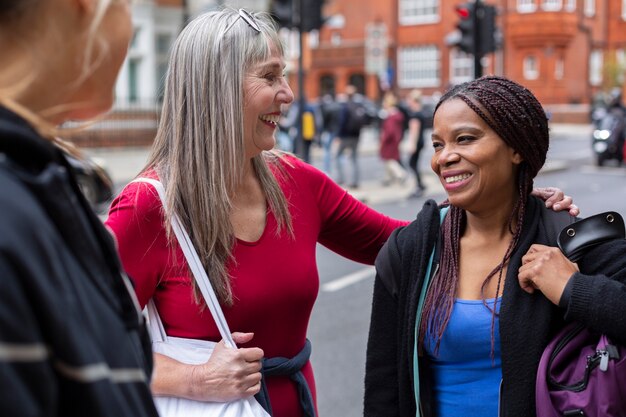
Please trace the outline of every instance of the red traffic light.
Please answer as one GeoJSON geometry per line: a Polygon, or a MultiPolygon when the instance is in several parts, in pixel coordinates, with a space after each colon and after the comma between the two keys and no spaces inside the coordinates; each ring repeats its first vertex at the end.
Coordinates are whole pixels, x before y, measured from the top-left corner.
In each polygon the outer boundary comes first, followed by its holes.
{"type": "Polygon", "coordinates": [[[470,15],[471,13],[468,7],[458,5],[455,9],[459,17],[464,20],[470,18],[470,15]]]}

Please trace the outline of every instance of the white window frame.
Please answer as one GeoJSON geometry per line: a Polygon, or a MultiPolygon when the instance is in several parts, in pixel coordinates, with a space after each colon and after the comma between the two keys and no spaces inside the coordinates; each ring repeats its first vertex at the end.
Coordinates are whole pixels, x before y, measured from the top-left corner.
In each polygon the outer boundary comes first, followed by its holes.
{"type": "Polygon", "coordinates": [[[564,73],[565,69],[564,60],[562,57],[560,57],[556,59],[555,66],[554,76],[556,80],[562,80],[564,77],[564,73]]]}
{"type": "Polygon", "coordinates": [[[457,84],[472,80],[474,75],[474,60],[473,55],[464,52],[457,48],[452,48],[449,55],[450,69],[449,79],[450,78],[450,83],[457,84]]]}
{"type": "Polygon", "coordinates": [[[576,10],[577,4],[577,0],[565,0],[564,9],[568,12],[573,12],[576,10]]]}
{"type": "Polygon", "coordinates": [[[402,25],[408,25],[427,24],[438,23],[441,19],[440,14],[441,0],[398,0],[398,22],[402,25]]]}
{"type": "Polygon", "coordinates": [[[560,11],[562,8],[562,0],[542,0],[542,9],[545,11],[560,11]]]}
{"type": "Polygon", "coordinates": [[[530,13],[535,12],[537,8],[537,4],[536,1],[538,0],[517,0],[517,6],[516,8],[518,13],[530,13]]]}
{"type": "Polygon", "coordinates": [[[626,0],[622,0],[622,13],[621,11],[622,20],[626,21],[626,0]]]}
{"type": "Polygon", "coordinates": [[[398,48],[397,58],[398,78],[398,85],[402,88],[427,87],[439,87],[441,83],[441,55],[440,51],[436,45],[417,45],[398,48]]]}
{"type": "Polygon", "coordinates": [[[535,80],[539,78],[540,72],[540,62],[536,55],[527,55],[523,60],[523,73],[524,79],[529,80],[535,80]]]}
{"type": "Polygon", "coordinates": [[[618,65],[621,70],[618,76],[618,80],[620,83],[624,83],[625,76],[626,70],[626,50],[620,48],[615,51],[615,56],[617,65],[618,65]]]}
{"type": "Polygon", "coordinates": [[[603,79],[603,51],[599,49],[593,49],[589,57],[589,83],[593,86],[601,86],[603,79]]]}
{"type": "Polygon", "coordinates": [[[585,17],[591,17],[595,16],[596,10],[596,0],[584,0],[584,9],[583,9],[585,17]]]}

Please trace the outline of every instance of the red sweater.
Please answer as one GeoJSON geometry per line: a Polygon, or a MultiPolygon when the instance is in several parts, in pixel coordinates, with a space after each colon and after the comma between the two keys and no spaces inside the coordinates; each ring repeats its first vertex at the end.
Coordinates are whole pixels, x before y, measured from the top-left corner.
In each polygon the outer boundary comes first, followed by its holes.
{"type": "MultiPolygon", "coordinates": [[[[293,357],[302,349],[312,308],[318,292],[319,278],[316,263],[316,242],[320,243],[343,256],[362,263],[373,264],[375,257],[393,229],[406,223],[382,215],[352,197],[319,170],[294,158],[288,158],[292,165],[284,164],[287,175],[273,170],[288,201],[296,238],[292,239],[287,233],[276,234],[276,220],[272,212],[268,211],[265,230],[257,242],[237,240],[232,251],[237,265],[229,265],[233,292],[234,306],[222,308],[232,332],[254,332],[255,336],[249,345],[261,347],[267,357],[293,357]]],[[[151,186],[144,183],[132,183],[125,188],[112,204],[106,224],[116,233],[123,265],[134,281],[137,295],[142,307],[153,296],[168,336],[219,341],[219,333],[208,310],[201,311],[193,301],[190,280],[183,254],[177,243],[173,251],[166,240],[160,201],[151,186]]],[[[286,377],[270,377],[267,384],[275,417],[301,416],[295,385],[286,377]]],[[[310,362],[303,370],[314,398],[316,388],[310,362]]]]}

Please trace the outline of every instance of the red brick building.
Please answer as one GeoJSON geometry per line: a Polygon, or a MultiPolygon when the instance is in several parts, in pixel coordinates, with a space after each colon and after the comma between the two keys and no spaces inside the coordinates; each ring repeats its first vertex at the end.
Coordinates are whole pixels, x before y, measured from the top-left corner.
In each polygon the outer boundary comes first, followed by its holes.
{"type": "MultiPolygon", "coordinates": [[[[308,97],[316,97],[325,92],[341,92],[347,83],[356,84],[369,98],[378,99],[388,80],[391,88],[403,95],[413,88],[421,88],[426,95],[445,90],[449,85],[471,79],[473,75],[473,58],[447,43],[446,39],[455,31],[458,18],[454,6],[465,2],[458,0],[326,0],[325,16],[334,16],[311,41],[305,42],[304,63],[306,78],[305,90],[308,97]],[[376,75],[366,71],[368,52],[367,30],[373,23],[386,29],[388,70],[376,75]]],[[[486,4],[493,4],[498,10],[497,24],[502,34],[502,48],[483,59],[483,72],[507,76],[529,87],[557,118],[567,121],[572,114],[586,115],[589,103],[597,93],[615,86],[624,87],[624,75],[626,68],[626,0],[485,0],[486,4]]]]}

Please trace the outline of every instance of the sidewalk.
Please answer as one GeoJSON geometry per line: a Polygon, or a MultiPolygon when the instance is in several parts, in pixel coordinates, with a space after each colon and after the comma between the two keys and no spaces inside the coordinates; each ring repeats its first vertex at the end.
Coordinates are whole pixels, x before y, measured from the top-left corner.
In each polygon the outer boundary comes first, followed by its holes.
{"type": "MultiPolygon", "coordinates": [[[[85,149],[85,153],[101,162],[109,172],[117,189],[123,186],[130,181],[139,173],[146,163],[149,153],[149,148],[101,148],[85,149]]],[[[368,204],[390,203],[406,200],[415,189],[413,177],[403,185],[383,186],[380,179],[362,181],[358,189],[347,189],[354,197],[368,204]]],[[[438,179],[430,170],[423,165],[421,172],[424,181],[427,188],[422,198],[433,198],[440,199],[444,196],[444,191],[438,179]]],[[[359,156],[373,156],[378,154],[378,141],[376,132],[372,130],[365,130],[362,135],[359,145],[359,156]]],[[[592,129],[590,125],[578,125],[556,124],[551,126],[551,135],[561,138],[573,132],[589,131],[589,136],[592,129]]],[[[565,161],[548,161],[540,173],[551,172],[564,169],[568,166],[565,161]]],[[[322,158],[322,150],[318,147],[312,147],[312,156],[315,166],[322,158]]],[[[426,146],[420,159],[426,162],[430,159],[432,152],[432,147],[426,146]]],[[[405,149],[402,155],[408,155],[405,149]]],[[[406,146],[406,142],[402,142],[402,146],[406,146]]]]}

